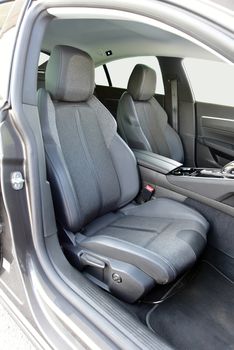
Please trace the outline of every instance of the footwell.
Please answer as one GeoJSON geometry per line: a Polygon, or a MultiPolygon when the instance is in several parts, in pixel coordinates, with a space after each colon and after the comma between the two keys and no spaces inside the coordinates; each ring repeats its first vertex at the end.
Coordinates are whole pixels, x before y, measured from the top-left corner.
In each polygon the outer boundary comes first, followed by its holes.
{"type": "Polygon", "coordinates": [[[149,328],[166,340],[169,344],[178,349],[183,350],[204,350],[234,349],[234,282],[227,277],[213,265],[206,261],[202,261],[200,265],[190,274],[185,276],[181,282],[184,286],[178,289],[178,284],[174,286],[177,290],[175,294],[172,288],[169,292],[173,294],[163,302],[155,305],[148,313],[146,318],[146,322],[149,328]]]}

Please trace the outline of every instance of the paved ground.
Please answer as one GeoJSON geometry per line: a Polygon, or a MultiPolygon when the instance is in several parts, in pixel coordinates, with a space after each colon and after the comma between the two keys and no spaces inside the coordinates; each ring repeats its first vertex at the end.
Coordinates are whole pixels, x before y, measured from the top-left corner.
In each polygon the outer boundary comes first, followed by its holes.
{"type": "Polygon", "coordinates": [[[3,350],[35,350],[34,346],[29,341],[19,327],[0,303],[0,349],[3,350]]]}

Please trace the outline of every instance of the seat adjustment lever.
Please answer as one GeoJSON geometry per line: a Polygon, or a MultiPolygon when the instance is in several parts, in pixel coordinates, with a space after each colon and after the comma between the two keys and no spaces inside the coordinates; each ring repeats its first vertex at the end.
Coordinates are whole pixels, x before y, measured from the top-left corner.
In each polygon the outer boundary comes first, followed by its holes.
{"type": "Polygon", "coordinates": [[[89,254],[85,253],[83,253],[80,257],[80,262],[85,266],[91,266],[104,269],[105,267],[105,263],[101,260],[89,254]]]}

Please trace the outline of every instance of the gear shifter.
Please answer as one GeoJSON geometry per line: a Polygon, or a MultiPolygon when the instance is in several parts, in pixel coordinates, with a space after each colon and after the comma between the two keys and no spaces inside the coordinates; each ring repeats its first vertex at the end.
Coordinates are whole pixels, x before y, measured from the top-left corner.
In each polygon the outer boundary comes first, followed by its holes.
{"type": "Polygon", "coordinates": [[[234,161],[232,161],[230,162],[223,167],[221,171],[223,175],[223,176],[227,177],[234,178],[234,161]]]}

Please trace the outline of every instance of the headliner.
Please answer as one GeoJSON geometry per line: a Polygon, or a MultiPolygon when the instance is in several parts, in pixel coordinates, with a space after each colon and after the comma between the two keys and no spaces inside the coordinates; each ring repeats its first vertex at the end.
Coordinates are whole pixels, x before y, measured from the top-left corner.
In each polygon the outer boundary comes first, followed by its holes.
{"type": "Polygon", "coordinates": [[[144,56],[149,55],[179,57],[191,57],[216,60],[219,59],[203,48],[186,39],[175,34],[149,25],[144,23],[124,20],[92,19],[56,19],[52,20],[48,26],[43,42],[42,49],[46,51],[50,52],[55,45],[62,44],[77,47],[89,53],[97,66],[106,62],[121,58],[133,56],[144,56]],[[108,57],[104,53],[108,50],[112,50],[113,55],[108,57]]]}

